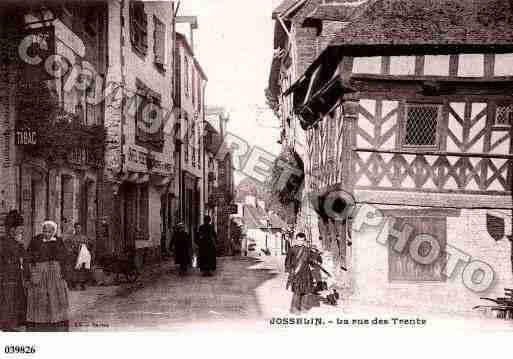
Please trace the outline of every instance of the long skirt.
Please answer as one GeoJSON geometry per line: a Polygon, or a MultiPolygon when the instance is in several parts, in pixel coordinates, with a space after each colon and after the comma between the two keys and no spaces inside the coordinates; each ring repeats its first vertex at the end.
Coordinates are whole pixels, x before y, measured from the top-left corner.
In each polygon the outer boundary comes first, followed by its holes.
{"type": "Polygon", "coordinates": [[[27,291],[27,322],[44,325],[60,323],[68,321],[68,316],[69,302],[67,285],[61,274],[60,263],[53,261],[49,262],[36,263],[31,269],[31,281],[27,291]]]}
{"type": "Polygon", "coordinates": [[[200,270],[204,272],[215,271],[216,269],[216,246],[214,241],[209,240],[199,244],[199,255],[198,257],[200,270]]]}
{"type": "Polygon", "coordinates": [[[25,312],[26,308],[26,297],[21,278],[21,274],[15,276],[11,278],[5,278],[6,273],[2,273],[0,276],[4,275],[0,280],[0,330],[12,330],[24,323],[26,314],[25,312]]]}

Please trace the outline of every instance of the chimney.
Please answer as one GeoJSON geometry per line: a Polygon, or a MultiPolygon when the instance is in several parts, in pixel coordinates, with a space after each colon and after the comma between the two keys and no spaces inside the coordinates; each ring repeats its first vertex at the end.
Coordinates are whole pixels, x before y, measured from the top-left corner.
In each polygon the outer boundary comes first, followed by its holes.
{"type": "Polygon", "coordinates": [[[194,31],[192,30],[198,29],[198,25],[197,16],[177,16],[176,19],[176,23],[188,23],[190,26],[190,45],[193,52],[193,54],[195,49],[194,44],[194,31]]]}

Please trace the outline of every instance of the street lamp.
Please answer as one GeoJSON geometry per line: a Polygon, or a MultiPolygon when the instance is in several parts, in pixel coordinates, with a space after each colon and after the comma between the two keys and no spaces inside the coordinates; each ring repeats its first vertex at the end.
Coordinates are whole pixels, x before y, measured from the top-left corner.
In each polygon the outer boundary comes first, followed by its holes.
{"type": "Polygon", "coordinates": [[[271,222],[269,217],[266,217],[266,229],[267,227],[266,236],[266,243],[265,241],[266,247],[266,252],[269,252],[268,247],[268,235],[270,235],[271,222]]]}

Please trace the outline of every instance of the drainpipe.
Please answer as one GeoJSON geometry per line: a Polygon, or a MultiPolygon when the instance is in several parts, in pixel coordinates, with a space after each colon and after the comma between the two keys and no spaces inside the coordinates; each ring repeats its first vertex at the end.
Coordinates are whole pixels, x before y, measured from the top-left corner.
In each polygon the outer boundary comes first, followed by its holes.
{"type": "Polygon", "coordinates": [[[120,41],[121,45],[120,50],[120,58],[121,80],[121,94],[122,98],[121,105],[121,120],[120,133],[121,137],[120,140],[121,164],[121,168],[120,175],[124,174],[125,166],[125,153],[124,155],[125,140],[124,127],[126,123],[125,108],[126,103],[125,88],[126,84],[125,71],[125,62],[123,48],[124,42],[128,40],[124,38],[123,33],[126,23],[124,16],[124,11],[126,3],[126,0],[121,0],[120,7],[120,18],[122,26],[120,28],[120,41]]]}

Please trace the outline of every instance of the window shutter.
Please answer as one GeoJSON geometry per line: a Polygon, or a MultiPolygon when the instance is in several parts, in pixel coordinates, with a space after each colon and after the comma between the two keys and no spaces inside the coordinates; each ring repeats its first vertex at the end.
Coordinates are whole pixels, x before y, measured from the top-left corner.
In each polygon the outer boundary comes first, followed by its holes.
{"type": "Polygon", "coordinates": [[[143,12],[142,17],[142,23],[143,27],[142,34],[142,45],[145,52],[148,50],[148,33],[147,14],[143,12]]]}
{"type": "Polygon", "coordinates": [[[162,65],[164,65],[166,56],[165,55],[165,39],[166,31],[165,24],[156,17],[154,17],[154,47],[155,63],[162,65]]]}

